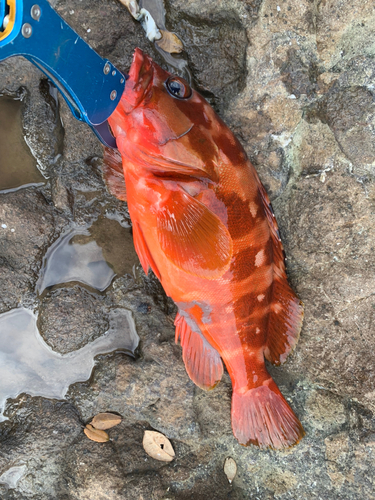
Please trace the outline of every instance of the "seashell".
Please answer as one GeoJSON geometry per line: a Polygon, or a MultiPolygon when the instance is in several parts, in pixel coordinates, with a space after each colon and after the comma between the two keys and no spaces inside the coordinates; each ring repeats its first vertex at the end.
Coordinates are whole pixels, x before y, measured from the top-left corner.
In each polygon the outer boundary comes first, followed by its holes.
{"type": "Polygon", "coordinates": [[[162,434],[158,432],[154,431],[145,431],[143,439],[143,446],[147,454],[156,460],[168,462],[172,461],[175,457],[175,453],[171,444],[167,437],[162,434]]]}
{"type": "Polygon", "coordinates": [[[122,420],[121,417],[115,414],[111,413],[99,413],[94,417],[90,423],[95,429],[100,430],[104,430],[109,429],[121,423],[122,420]]]}
{"type": "Polygon", "coordinates": [[[129,11],[133,17],[138,21],[140,10],[139,6],[136,0],[120,0],[120,1],[129,11]]]}
{"type": "Polygon", "coordinates": [[[156,41],[156,43],[160,48],[166,52],[171,53],[178,53],[182,52],[183,48],[183,44],[179,38],[173,33],[164,30],[160,30],[161,35],[162,33],[162,38],[156,41]]]}
{"type": "Polygon", "coordinates": [[[228,457],[225,461],[224,466],[224,472],[226,475],[229,482],[231,484],[233,480],[236,475],[237,471],[237,467],[236,463],[233,458],[228,457]]]}
{"type": "Polygon", "coordinates": [[[97,442],[103,443],[109,441],[109,437],[107,433],[105,431],[96,429],[89,424],[86,426],[84,430],[85,435],[91,440],[97,442]]]}

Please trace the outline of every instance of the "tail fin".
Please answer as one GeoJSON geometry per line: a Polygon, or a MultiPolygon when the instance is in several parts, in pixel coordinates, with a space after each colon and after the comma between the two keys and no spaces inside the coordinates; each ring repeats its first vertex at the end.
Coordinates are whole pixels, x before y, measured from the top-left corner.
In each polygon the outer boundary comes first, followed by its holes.
{"type": "Polygon", "coordinates": [[[282,395],[275,382],[270,378],[270,383],[249,390],[242,394],[238,392],[233,392],[232,401],[232,424],[233,432],[239,443],[246,446],[250,444],[254,444],[262,448],[285,449],[297,444],[305,434],[302,426],[298,419],[282,395]]]}

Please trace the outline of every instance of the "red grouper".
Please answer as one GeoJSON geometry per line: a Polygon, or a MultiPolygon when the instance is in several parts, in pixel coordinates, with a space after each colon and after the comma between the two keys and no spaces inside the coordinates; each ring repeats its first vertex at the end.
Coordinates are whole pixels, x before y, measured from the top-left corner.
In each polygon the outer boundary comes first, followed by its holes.
{"type": "Polygon", "coordinates": [[[133,226],[134,245],[145,273],[150,267],[160,281],[167,295],[173,299],[179,310],[175,320],[176,341],[180,340],[183,358],[188,375],[202,389],[212,389],[220,380],[223,373],[223,360],[231,378],[233,387],[231,416],[233,432],[240,444],[252,443],[262,448],[284,449],[298,442],[304,434],[302,426],[266,369],[264,358],[276,365],[282,364],[297,343],[303,316],[303,306],[288,284],[285,270],[284,253],[275,218],[267,195],[242,146],[205,100],[182,79],[165,71],[140,50],[136,49],[123,96],[109,122],[122,158],[107,150],[105,155],[104,176],[111,193],[127,202],[133,226]]]}

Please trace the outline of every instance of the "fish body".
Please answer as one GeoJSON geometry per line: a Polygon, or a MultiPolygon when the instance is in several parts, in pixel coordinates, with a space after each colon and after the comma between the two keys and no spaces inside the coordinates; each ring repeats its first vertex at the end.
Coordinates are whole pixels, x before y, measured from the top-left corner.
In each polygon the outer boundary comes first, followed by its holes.
{"type": "Polygon", "coordinates": [[[132,222],[135,248],[146,273],[150,267],[159,279],[167,295],[173,299],[179,310],[176,319],[176,341],[180,341],[187,371],[192,380],[203,389],[211,389],[219,382],[223,373],[223,360],[232,381],[232,429],[240,444],[281,449],[294,445],[304,434],[303,428],[266,369],[265,358],[274,364],[282,364],[297,342],[302,322],[303,305],[291,289],[286,278],[283,249],[274,215],[267,195],[254,169],[237,139],[204,99],[181,79],[172,76],[136,48],[124,95],[109,121],[122,157],[122,164],[120,168],[108,157],[105,175],[110,190],[122,199],[126,197],[121,192],[122,173],[125,179],[127,203],[132,222]]]}

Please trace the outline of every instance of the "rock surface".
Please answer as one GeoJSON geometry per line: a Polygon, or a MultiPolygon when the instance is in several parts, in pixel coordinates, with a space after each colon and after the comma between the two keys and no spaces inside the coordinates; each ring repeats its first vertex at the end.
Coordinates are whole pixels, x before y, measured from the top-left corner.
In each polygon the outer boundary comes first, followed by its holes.
{"type": "MultiPolygon", "coordinates": [[[[37,296],[35,287],[47,248],[69,227],[89,226],[106,217],[130,227],[126,204],[109,196],[100,174],[102,147],[87,126],[74,120],[65,104],[37,69],[20,57],[0,62],[0,92],[16,93],[23,86],[23,134],[46,180],[45,184],[0,194],[0,313],[21,305],[39,311],[39,328],[46,342],[59,353],[71,352],[106,332],[108,311],[119,306],[132,311],[141,342],[136,359],[120,352],[99,356],[91,380],[72,385],[64,402],[24,395],[8,402],[5,421],[0,424],[0,497],[5,500],[230,499],[318,499],[359,500],[375,498],[373,472],[375,468],[375,301],[374,286],[375,140],[375,12],[371,1],[247,0],[167,0],[166,26],[183,40],[195,85],[210,101],[240,139],[271,197],[286,251],[290,281],[305,305],[305,320],[298,347],[282,367],[269,369],[302,422],[307,434],[300,444],[287,452],[262,451],[237,445],[230,427],[231,384],[227,374],[216,389],[207,393],[194,386],[184,370],[180,348],[174,344],[174,308],[152,276],[146,278],[140,268],[123,264],[115,269],[117,277],[103,294],[74,283],[59,285],[37,296]],[[122,424],[109,431],[111,442],[102,444],[89,441],[81,429],[97,412],[114,411],[123,416],[122,424]],[[177,458],[168,464],[150,459],[142,448],[143,429],[158,430],[171,439],[177,458]],[[226,457],[235,459],[239,471],[230,486],[222,469],[226,457]]],[[[133,47],[139,46],[162,64],[163,60],[122,4],[114,0],[53,0],[58,12],[101,54],[125,70],[129,67],[133,47]]],[[[108,234],[103,232],[98,244],[109,254],[108,234]]]]}

